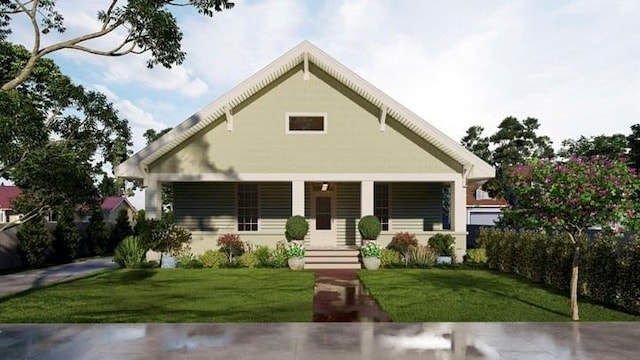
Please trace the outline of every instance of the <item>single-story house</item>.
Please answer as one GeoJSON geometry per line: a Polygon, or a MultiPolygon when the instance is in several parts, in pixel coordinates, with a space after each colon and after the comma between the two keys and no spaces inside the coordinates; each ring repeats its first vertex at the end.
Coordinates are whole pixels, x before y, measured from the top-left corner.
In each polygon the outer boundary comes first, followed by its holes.
{"type": "Polygon", "coordinates": [[[161,210],[161,186],[172,186],[174,198],[173,208],[176,223],[193,231],[192,251],[196,254],[215,247],[219,234],[235,233],[255,245],[265,244],[272,246],[284,239],[285,222],[291,215],[302,215],[308,219],[311,229],[304,243],[311,248],[342,248],[362,244],[356,225],[362,216],[373,214],[381,220],[383,228],[379,241],[381,245],[387,244],[395,233],[404,231],[415,233],[421,243],[426,243],[429,237],[442,231],[456,237],[456,252],[460,260],[466,249],[466,183],[494,177],[494,168],[309,42],[304,41],[125,161],[115,169],[116,176],[143,181],[145,188],[145,205],[147,217],[159,217],[161,210]],[[450,219],[450,224],[443,224],[443,219],[450,219]]]}
{"type": "Polygon", "coordinates": [[[478,182],[470,182],[467,186],[467,225],[490,226],[494,226],[502,215],[502,210],[508,206],[508,202],[501,196],[496,198],[490,197],[487,191],[486,192],[483,188],[484,181],[478,182]]]}
{"type": "MultiPolygon", "coordinates": [[[[104,216],[105,223],[115,223],[118,212],[122,209],[126,210],[131,224],[135,220],[136,210],[134,206],[129,202],[127,198],[118,196],[112,196],[103,198],[101,206],[104,216]]],[[[0,223],[12,222],[20,219],[21,214],[16,213],[13,209],[12,201],[21,194],[21,190],[17,186],[0,184],[0,223]]],[[[80,210],[76,215],[76,222],[89,222],[89,215],[83,215],[80,210]]],[[[50,212],[47,218],[47,222],[56,222],[57,218],[55,212],[50,212]]]]}
{"type": "Polygon", "coordinates": [[[21,193],[20,189],[16,186],[8,185],[4,185],[3,182],[0,186],[0,223],[7,223],[15,221],[19,219],[19,215],[14,212],[12,208],[12,201],[21,193]]]}

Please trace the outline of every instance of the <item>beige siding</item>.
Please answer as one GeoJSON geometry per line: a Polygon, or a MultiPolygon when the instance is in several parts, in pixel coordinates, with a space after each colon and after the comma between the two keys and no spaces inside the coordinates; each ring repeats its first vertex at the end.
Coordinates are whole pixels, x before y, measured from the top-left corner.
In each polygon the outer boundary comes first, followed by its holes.
{"type": "Polygon", "coordinates": [[[207,231],[216,233],[237,232],[235,217],[235,183],[204,183],[176,183],[173,185],[174,195],[174,214],[177,224],[185,227],[192,231],[207,231]]]}
{"type": "Polygon", "coordinates": [[[390,232],[394,233],[400,231],[416,232],[429,231],[433,230],[433,224],[441,224],[442,220],[441,183],[392,183],[390,187],[391,196],[391,223],[390,232]]]}
{"type": "Polygon", "coordinates": [[[338,246],[353,245],[359,244],[359,237],[357,229],[357,223],[360,217],[360,183],[339,183],[337,186],[337,242],[338,246]]]}
{"type": "MultiPolygon", "coordinates": [[[[177,223],[193,231],[204,232],[210,232],[212,236],[227,232],[238,233],[236,223],[236,183],[220,183],[210,182],[208,183],[174,183],[174,212],[177,223]]],[[[259,232],[241,232],[249,236],[256,234],[283,235],[286,221],[291,213],[291,183],[261,183],[259,187],[259,203],[260,209],[259,232]]]]}
{"type": "Polygon", "coordinates": [[[386,120],[386,130],[381,132],[379,123],[380,109],[376,108],[320,70],[312,66],[310,80],[304,81],[300,67],[293,70],[263,91],[233,109],[233,131],[227,131],[224,116],[177,148],[149,166],[152,173],[179,173],[183,174],[224,173],[229,175],[255,173],[458,173],[462,170],[460,165],[389,116],[386,120]],[[285,134],[285,114],[290,112],[327,113],[327,134],[285,134]]]}
{"type": "Polygon", "coordinates": [[[260,233],[280,234],[284,237],[286,220],[291,216],[291,183],[262,183],[259,190],[260,196],[260,233]]]}

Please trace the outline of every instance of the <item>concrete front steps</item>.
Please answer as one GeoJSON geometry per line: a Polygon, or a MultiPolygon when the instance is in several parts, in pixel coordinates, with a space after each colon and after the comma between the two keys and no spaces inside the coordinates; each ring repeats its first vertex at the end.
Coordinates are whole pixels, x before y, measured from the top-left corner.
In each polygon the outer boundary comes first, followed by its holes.
{"type": "Polygon", "coordinates": [[[305,252],[305,269],[361,269],[362,265],[360,260],[358,248],[354,247],[334,248],[315,248],[307,248],[305,252]]]}

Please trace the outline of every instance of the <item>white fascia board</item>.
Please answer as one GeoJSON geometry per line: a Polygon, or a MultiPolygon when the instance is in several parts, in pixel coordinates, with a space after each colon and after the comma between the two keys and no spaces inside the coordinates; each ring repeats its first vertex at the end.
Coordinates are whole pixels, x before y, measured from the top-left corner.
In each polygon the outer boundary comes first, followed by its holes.
{"type": "Polygon", "coordinates": [[[266,173],[260,174],[256,173],[238,174],[212,173],[182,174],[172,173],[153,173],[149,174],[149,181],[160,182],[192,182],[202,181],[215,182],[238,181],[273,182],[286,182],[297,181],[320,182],[324,181],[335,182],[349,182],[372,181],[397,182],[455,182],[462,181],[462,175],[455,173],[439,173],[435,174],[421,173],[401,173],[397,174],[391,173],[304,173],[300,174],[282,173],[266,173]]]}

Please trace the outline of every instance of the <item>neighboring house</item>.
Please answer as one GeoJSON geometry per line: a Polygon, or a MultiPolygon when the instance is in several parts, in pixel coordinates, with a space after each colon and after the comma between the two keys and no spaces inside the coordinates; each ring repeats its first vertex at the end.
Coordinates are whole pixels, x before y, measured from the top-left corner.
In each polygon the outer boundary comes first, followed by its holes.
{"type": "MultiPolygon", "coordinates": [[[[105,197],[101,205],[104,215],[105,223],[115,223],[117,217],[117,213],[122,209],[126,210],[129,217],[129,221],[133,224],[136,214],[136,208],[124,197],[114,197],[105,197]]],[[[20,214],[17,214],[13,211],[11,202],[22,192],[17,186],[9,186],[2,184],[0,187],[0,223],[12,222],[19,219],[20,214]]],[[[55,212],[50,212],[47,217],[47,222],[57,222],[57,217],[55,212]]],[[[76,217],[76,221],[81,222],[87,222],[89,218],[88,215],[82,217],[79,213],[76,217]]]]}
{"type": "Polygon", "coordinates": [[[17,186],[12,186],[0,184],[0,223],[6,223],[18,220],[19,218],[19,214],[17,214],[12,210],[12,206],[11,202],[22,192],[17,186]]]}
{"type": "Polygon", "coordinates": [[[507,207],[508,203],[503,197],[494,198],[490,197],[488,193],[482,189],[483,182],[470,182],[467,186],[467,225],[473,225],[494,226],[496,221],[501,217],[503,208],[507,207]]]}
{"type": "Polygon", "coordinates": [[[357,223],[361,216],[373,214],[381,219],[383,226],[380,243],[385,246],[396,232],[414,232],[423,244],[436,232],[446,232],[455,236],[458,259],[462,259],[466,246],[466,184],[468,180],[482,180],[494,177],[494,169],[459,144],[310,43],[305,41],[131,157],[116,168],[116,175],[124,178],[142,180],[145,187],[145,208],[148,217],[159,217],[161,212],[161,185],[173,186],[175,221],[193,232],[192,248],[195,254],[215,247],[219,234],[235,233],[255,245],[273,245],[284,239],[285,222],[291,215],[303,215],[309,220],[311,229],[305,243],[309,247],[341,248],[360,245],[357,223]],[[450,230],[443,230],[443,187],[450,188],[450,230]]]}
{"type": "Polygon", "coordinates": [[[136,208],[124,197],[120,197],[115,196],[111,197],[108,197],[104,199],[101,205],[104,214],[104,218],[106,223],[115,223],[118,215],[119,211],[123,209],[127,211],[128,218],[130,223],[133,224],[135,220],[136,216],[136,208]]]}

